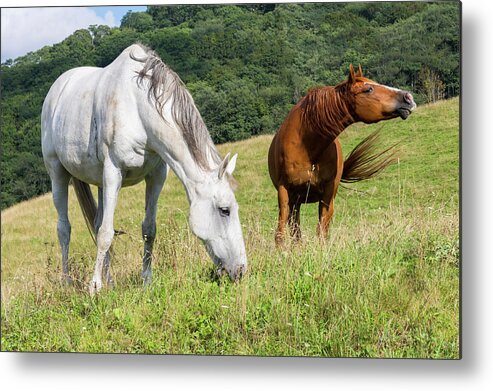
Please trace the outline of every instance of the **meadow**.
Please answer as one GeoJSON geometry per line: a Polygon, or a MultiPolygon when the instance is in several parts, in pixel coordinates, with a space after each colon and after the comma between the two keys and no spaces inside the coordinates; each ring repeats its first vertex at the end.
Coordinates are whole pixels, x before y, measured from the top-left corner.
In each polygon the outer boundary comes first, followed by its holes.
{"type": "Polygon", "coordinates": [[[460,358],[459,143],[459,99],[455,98],[421,107],[406,122],[398,119],[375,125],[355,124],[340,136],[345,155],[361,140],[376,129],[381,129],[383,147],[399,142],[399,160],[376,178],[339,188],[329,240],[322,246],[316,236],[317,206],[308,204],[301,209],[302,242],[277,249],[274,244],[274,232],[277,222],[277,197],[267,171],[267,151],[273,135],[265,135],[218,146],[222,155],[230,151],[239,155],[235,176],[240,186],[236,192],[249,263],[249,272],[239,284],[214,277],[214,267],[201,243],[192,234],[187,225],[188,205],[183,187],[174,175],[170,175],[159,200],[158,227],[153,264],[153,283],[144,289],[140,276],[143,245],[139,230],[144,213],[144,184],[122,189],[115,217],[115,228],[126,232],[116,238],[111,269],[116,285],[91,298],[87,289],[94,266],[95,250],[72,189],[69,200],[72,234],[70,261],[74,287],[61,285],[61,257],[56,235],[56,213],[49,194],[13,206],[1,213],[1,351],[80,352],[288,356],[427,358],[456,359],[460,358]]]}

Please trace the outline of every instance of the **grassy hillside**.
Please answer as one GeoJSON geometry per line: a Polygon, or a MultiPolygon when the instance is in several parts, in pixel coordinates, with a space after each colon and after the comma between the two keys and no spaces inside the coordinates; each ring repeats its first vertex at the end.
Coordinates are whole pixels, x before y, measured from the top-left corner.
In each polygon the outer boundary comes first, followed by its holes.
{"type": "Polygon", "coordinates": [[[319,246],[315,233],[317,208],[314,204],[302,208],[303,243],[278,251],[273,244],[277,215],[276,194],[268,176],[266,158],[271,135],[219,146],[222,155],[229,151],[240,153],[235,176],[239,183],[237,194],[249,261],[249,274],[238,284],[211,278],[213,267],[203,247],[187,227],[188,206],[183,188],[174,175],[168,180],[159,202],[158,231],[155,248],[154,279],[150,287],[143,289],[140,278],[142,244],[140,229],[144,206],[144,185],[122,190],[114,224],[128,233],[116,239],[112,270],[116,285],[92,299],[86,291],[92,275],[95,251],[72,192],[69,199],[72,230],[70,260],[75,286],[67,289],[60,284],[60,253],[56,237],[56,214],[49,194],[2,211],[2,262],[1,266],[2,320],[2,350],[264,355],[459,358],[459,105],[458,98],[419,108],[407,121],[395,120],[371,126],[354,124],[340,137],[346,154],[371,131],[381,127],[385,145],[400,141],[399,163],[388,168],[380,177],[339,189],[330,239],[324,246],[319,246]]]}

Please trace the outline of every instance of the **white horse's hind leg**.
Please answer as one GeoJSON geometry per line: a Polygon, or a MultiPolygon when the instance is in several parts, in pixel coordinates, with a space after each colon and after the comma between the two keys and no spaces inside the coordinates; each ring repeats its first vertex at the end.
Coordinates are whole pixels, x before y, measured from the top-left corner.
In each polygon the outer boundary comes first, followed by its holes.
{"type": "Polygon", "coordinates": [[[94,274],[89,289],[91,294],[98,293],[102,286],[103,265],[114,236],[114,230],[113,225],[115,208],[117,203],[118,193],[121,187],[122,180],[121,171],[110,163],[105,165],[103,173],[103,214],[101,222],[97,235],[97,253],[94,274]]]}
{"type": "MultiPolygon", "coordinates": [[[[103,189],[98,186],[98,207],[94,224],[95,228],[96,236],[102,223],[103,212],[104,208],[103,189]]],[[[108,285],[112,285],[113,282],[110,271],[110,249],[106,254],[103,264],[103,275],[108,285]]]]}
{"type": "Polygon", "coordinates": [[[147,285],[152,280],[152,271],[151,267],[153,246],[156,234],[156,226],[157,202],[167,176],[169,168],[163,161],[158,167],[145,178],[146,184],[146,193],[145,218],[142,224],[142,234],[144,245],[143,265],[142,274],[144,285],[147,285]]]}
{"type": "Polygon", "coordinates": [[[68,187],[71,176],[65,169],[58,160],[47,163],[52,183],[53,202],[58,214],[57,232],[62,254],[62,278],[65,283],[71,284],[72,280],[69,274],[68,256],[69,252],[69,245],[71,233],[71,226],[68,217],[68,187]]]}

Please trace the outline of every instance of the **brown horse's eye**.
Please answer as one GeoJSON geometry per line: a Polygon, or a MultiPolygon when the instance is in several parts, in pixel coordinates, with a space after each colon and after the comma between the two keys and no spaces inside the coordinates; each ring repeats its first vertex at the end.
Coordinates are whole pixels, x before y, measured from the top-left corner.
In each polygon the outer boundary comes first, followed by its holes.
{"type": "Polygon", "coordinates": [[[369,86],[363,91],[366,93],[372,93],[374,90],[375,89],[371,86],[369,86]]]}

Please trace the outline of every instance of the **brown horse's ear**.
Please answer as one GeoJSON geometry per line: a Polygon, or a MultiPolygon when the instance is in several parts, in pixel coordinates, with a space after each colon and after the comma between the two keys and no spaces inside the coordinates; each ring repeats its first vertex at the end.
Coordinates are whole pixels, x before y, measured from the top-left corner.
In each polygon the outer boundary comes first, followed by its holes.
{"type": "Polygon", "coordinates": [[[351,63],[349,66],[349,74],[348,81],[351,85],[352,84],[355,82],[356,77],[354,71],[353,65],[351,63]]]}
{"type": "Polygon", "coordinates": [[[357,75],[355,76],[359,77],[363,77],[361,64],[359,64],[358,71],[357,75]]]}

